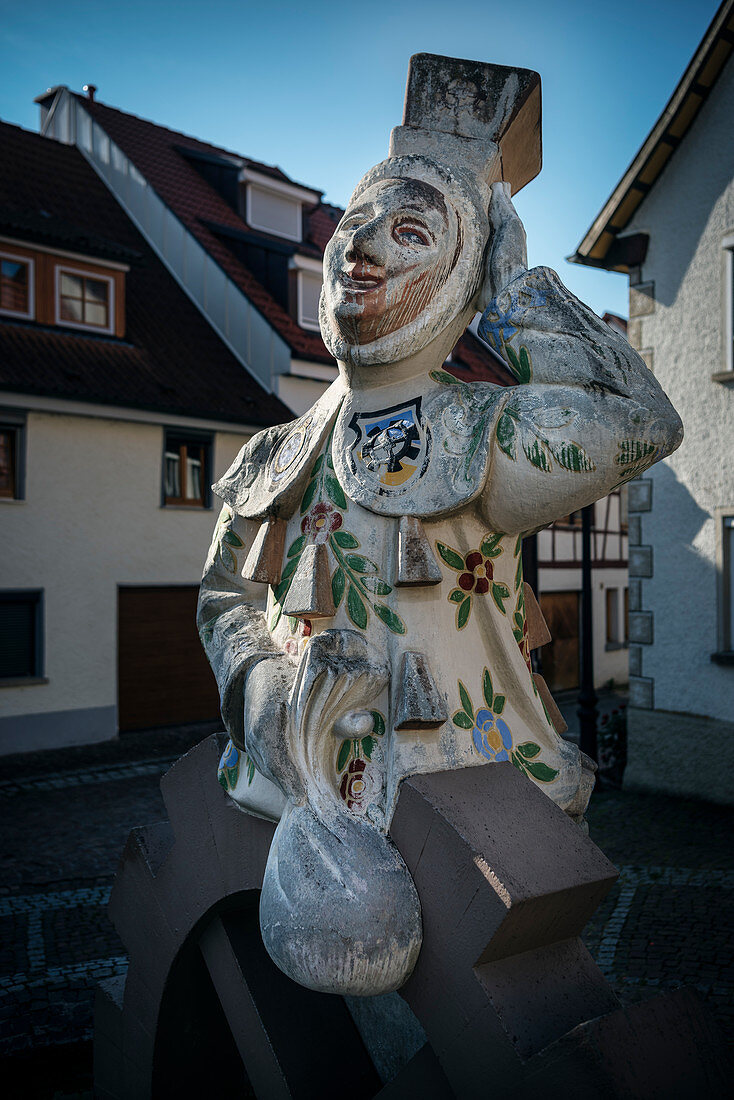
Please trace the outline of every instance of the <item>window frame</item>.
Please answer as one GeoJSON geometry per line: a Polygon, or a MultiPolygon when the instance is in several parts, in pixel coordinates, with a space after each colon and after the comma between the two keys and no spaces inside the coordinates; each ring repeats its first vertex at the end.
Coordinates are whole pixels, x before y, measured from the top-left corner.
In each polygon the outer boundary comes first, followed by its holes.
{"type": "Polygon", "coordinates": [[[72,328],[91,333],[97,333],[107,335],[115,335],[115,314],[116,310],[115,293],[115,278],[111,276],[85,268],[56,263],[54,267],[54,310],[55,324],[61,327],[72,328]],[[109,289],[108,302],[108,323],[106,327],[82,322],[76,322],[61,318],[61,301],[60,284],[62,273],[80,278],[85,278],[107,283],[109,289]]]}
{"type": "Polygon", "coordinates": [[[171,427],[163,429],[163,442],[161,466],[161,507],[171,509],[200,510],[208,510],[212,508],[211,477],[213,453],[213,434],[171,427]],[[182,450],[192,444],[201,447],[203,453],[202,472],[202,498],[168,497],[166,489],[166,454],[174,449],[176,443],[179,451],[179,464],[180,488],[185,493],[186,483],[186,465],[182,457],[182,450]]]}
{"type": "Polygon", "coordinates": [[[724,253],[724,293],[725,297],[723,313],[724,327],[724,371],[734,374],[734,234],[730,234],[723,239],[722,246],[724,253]]]}
{"type": "Polygon", "coordinates": [[[293,242],[300,243],[303,238],[303,203],[294,197],[275,188],[269,188],[258,183],[247,181],[246,186],[246,221],[249,226],[254,229],[272,236],[293,242]],[[252,208],[252,198],[253,190],[266,195],[271,195],[286,200],[295,208],[295,227],[293,232],[284,232],[262,224],[253,219],[252,208]]]}
{"type": "Polygon", "coordinates": [[[0,251],[0,260],[6,259],[15,262],[22,262],[28,266],[28,308],[27,312],[6,309],[0,305],[0,316],[13,317],[28,320],[34,320],[36,303],[35,298],[35,262],[32,257],[16,254],[2,247],[0,251]]]}
{"type": "Polygon", "coordinates": [[[34,607],[33,670],[29,675],[17,676],[3,676],[0,669],[0,687],[25,686],[31,684],[48,682],[44,674],[45,654],[45,633],[44,629],[45,617],[44,609],[45,597],[45,589],[0,589],[0,604],[18,603],[32,600],[34,607]]]}
{"type": "Polygon", "coordinates": [[[718,627],[717,652],[711,655],[713,661],[723,664],[734,664],[734,506],[715,508],[714,515],[716,526],[716,560],[718,581],[717,590],[717,623],[718,627]]]}
{"type": "MultiPolygon", "coordinates": [[[[317,301],[316,318],[314,319],[305,317],[303,309],[303,280],[305,276],[317,274],[313,271],[305,268],[301,268],[297,270],[297,302],[298,322],[299,326],[309,331],[320,331],[318,315],[319,309],[317,301]]],[[[323,287],[323,275],[320,286],[323,287]]]]}
{"type": "Polygon", "coordinates": [[[14,482],[12,495],[7,496],[0,494],[0,504],[25,500],[25,461],[26,439],[26,416],[25,412],[0,406],[0,430],[13,432],[15,442],[14,465],[14,482]]]}

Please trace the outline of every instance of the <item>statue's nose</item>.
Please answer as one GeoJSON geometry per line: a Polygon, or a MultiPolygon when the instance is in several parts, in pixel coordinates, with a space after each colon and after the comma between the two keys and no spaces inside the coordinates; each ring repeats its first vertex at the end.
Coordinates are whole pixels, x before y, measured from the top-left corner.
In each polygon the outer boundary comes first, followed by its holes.
{"type": "Polygon", "coordinates": [[[384,225],[377,218],[358,227],[353,234],[346,255],[347,260],[354,263],[361,262],[380,267],[384,266],[386,260],[384,236],[385,232],[384,225]]]}

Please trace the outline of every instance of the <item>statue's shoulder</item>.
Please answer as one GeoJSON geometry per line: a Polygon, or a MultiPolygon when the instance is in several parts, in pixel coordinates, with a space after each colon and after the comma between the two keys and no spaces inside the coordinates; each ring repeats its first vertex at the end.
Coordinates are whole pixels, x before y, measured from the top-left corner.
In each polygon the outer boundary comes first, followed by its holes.
{"type": "Polygon", "coordinates": [[[269,427],[253,436],[242,448],[226,473],[212,487],[214,492],[238,514],[246,518],[260,518],[266,515],[289,516],[299,501],[312,464],[335,418],[344,395],[343,384],[338,379],[307,412],[293,421],[269,427]]]}

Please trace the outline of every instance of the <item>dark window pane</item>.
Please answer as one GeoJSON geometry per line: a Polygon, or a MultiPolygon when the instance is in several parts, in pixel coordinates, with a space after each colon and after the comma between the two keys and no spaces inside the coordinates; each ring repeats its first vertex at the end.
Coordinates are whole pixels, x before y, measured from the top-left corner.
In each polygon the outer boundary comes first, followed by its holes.
{"type": "Polygon", "coordinates": [[[169,499],[179,499],[181,495],[180,478],[180,466],[179,451],[165,451],[165,496],[169,499]]]}
{"type": "Polygon", "coordinates": [[[100,280],[85,279],[85,298],[91,302],[101,303],[106,306],[108,294],[108,284],[100,280]]]}
{"type": "Polygon", "coordinates": [[[27,263],[4,259],[0,263],[0,308],[17,312],[28,312],[28,277],[29,267],[27,263]]]}
{"type": "Polygon", "coordinates": [[[16,494],[16,481],[15,477],[16,461],[17,432],[13,429],[0,428],[0,497],[13,498],[16,494]]]}
{"type": "MultiPolygon", "coordinates": [[[[202,499],[202,464],[201,457],[192,457],[191,454],[187,454],[187,466],[186,495],[187,499],[202,499]]],[[[195,453],[199,456],[201,448],[199,448],[195,453]]]]}
{"type": "Polygon", "coordinates": [[[11,598],[0,598],[0,678],[13,678],[37,675],[36,660],[36,637],[38,596],[11,598]]]}
{"type": "Polygon", "coordinates": [[[83,304],[81,300],[62,297],[60,304],[60,319],[77,323],[82,321],[82,314],[83,304]]]}

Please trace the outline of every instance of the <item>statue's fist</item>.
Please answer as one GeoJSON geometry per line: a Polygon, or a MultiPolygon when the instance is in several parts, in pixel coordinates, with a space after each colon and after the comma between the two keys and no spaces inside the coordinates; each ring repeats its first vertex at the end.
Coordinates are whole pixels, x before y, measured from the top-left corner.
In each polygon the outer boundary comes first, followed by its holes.
{"type": "Polygon", "coordinates": [[[503,182],[499,182],[492,185],[492,196],[489,209],[489,216],[491,228],[491,241],[486,270],[479,307],[482,311],[513,279],[527,270],[527,250],[525,230],[511,200],[511,184],[503,182]]]}

